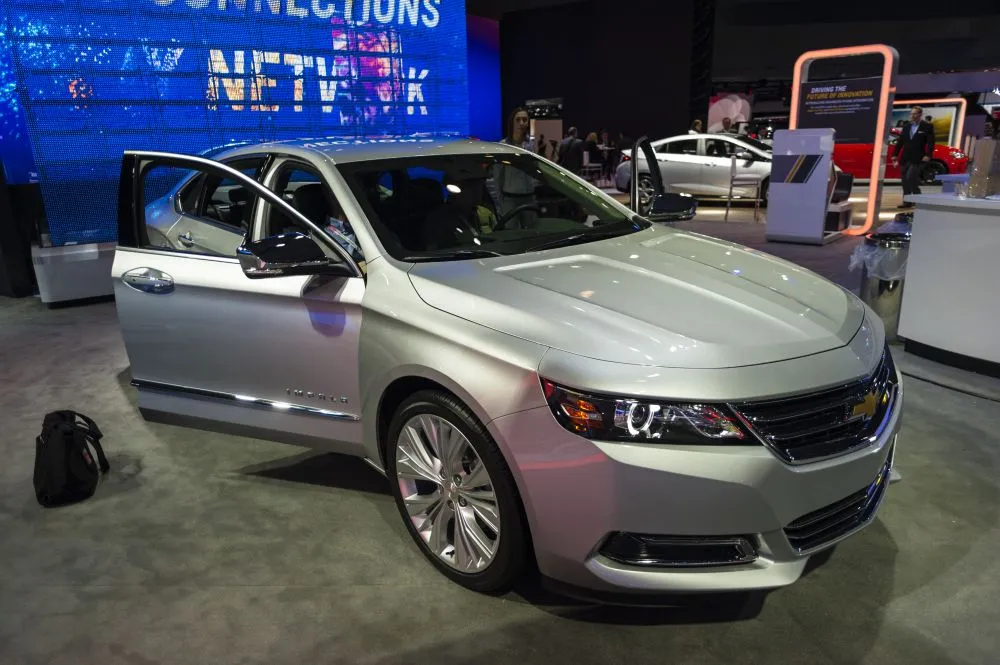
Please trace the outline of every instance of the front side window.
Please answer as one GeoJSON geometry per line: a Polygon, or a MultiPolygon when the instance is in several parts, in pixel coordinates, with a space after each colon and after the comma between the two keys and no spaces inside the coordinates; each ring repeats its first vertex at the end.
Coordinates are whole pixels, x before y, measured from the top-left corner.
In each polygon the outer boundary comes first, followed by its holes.
{"type": "MultiPolygon", "coordinates": [[[[234,179],[203,174],[185,188],[178,200],[182,212],[187,215],[212,222],[244,235],[248,231],[251,212],[256,196],[250,193],[244,185],[234,179]]],[[[265,159],[262,157],[222,162],[254,180],[259,178],[265,159]]]]}
{"type": "Polygon", "coordinates": [[[739,150],[738,146],[732,142],[721,139],[706,139],[705,143],[706,149],[706,156],[712,157],[729,158],[739,150]]]}
{"type": "Polygon", "coordinates": [[[411,261],[443,260],[515,254],[632,233],[649,225],[633,215],[605,195],[581,183],[556,166],[533,155],[512,154],[478,155],[437,155],[346,164],[340,168],[388,252],[397,259],[411,261]]]}
{"type": "MultiPolygon", "coordinates": [[[[257,198],[250,188],[233,178],[224,177],[208,171],[194,171],[160,165],[155,165],[142,173],[140,182],[146,240],[142,247],[210,256],[235,257],[237,248],[242,244],[248,230],[250,217],[257,198]]],[[[265,161],[264,157],[244,157],[222,162],[226,165],[254,180],[258,178],[265,161]]]]}
{"type": "MultiPolygon", "coordinates": [[[[360,265],[365,261],[353,229],[347,219],[342,207],[316,170],[305,164],[291,162],[280,167],[272,187],[275,192],[293,208],[322,230],[337,243],[360,265]]],[[[297,219],[285,214],[280,208],[265,202],[263,219],[264,227],[260,235],[264,237],[296,232],[312,235],[311,231],[297,219]]]]}

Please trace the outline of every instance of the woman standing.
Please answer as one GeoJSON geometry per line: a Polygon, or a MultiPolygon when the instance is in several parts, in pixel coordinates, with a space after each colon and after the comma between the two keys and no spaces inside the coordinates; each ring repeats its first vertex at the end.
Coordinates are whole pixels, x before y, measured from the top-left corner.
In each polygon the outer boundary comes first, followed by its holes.
{"type": "MultiPolygon", "coordinates": [[[[519,208],[523,209],[505,224],[505,228],[528,228],[533,225],[537,211],[523,207],[535,205],[535,180],[525,172],[511,165],[497,164],[494,168],[494,184],[499,201],[500,217],[504,218],[519,208]]],[[[516,108],[511,115],[507,124],[505,137],[500,143],[516,146],[533,153],[538,151],[534,142],[529,135],[530,118],[525,108],[516,108]]]]}

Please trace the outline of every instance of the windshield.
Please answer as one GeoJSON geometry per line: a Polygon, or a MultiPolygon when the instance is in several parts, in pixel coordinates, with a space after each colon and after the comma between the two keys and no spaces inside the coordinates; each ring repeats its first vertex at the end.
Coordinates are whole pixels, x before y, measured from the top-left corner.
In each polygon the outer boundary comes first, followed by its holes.
{"type": "Polygon", "coordinates": [[[614,202],[608,196],[581,183],[556,166],[531,154],[442,154],[354,163],[339,166],[342,173],[365,210],[382,244],[394,258],[407,261],[452,260],[523,253],[563,245],[585,243],[604,238],[633,233],[651,225],[614,202]]]}

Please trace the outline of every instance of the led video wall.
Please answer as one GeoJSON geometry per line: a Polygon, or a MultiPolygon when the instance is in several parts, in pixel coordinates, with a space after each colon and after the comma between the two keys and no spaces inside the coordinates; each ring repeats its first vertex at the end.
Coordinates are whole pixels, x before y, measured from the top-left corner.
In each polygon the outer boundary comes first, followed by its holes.
{"type": "Polygon", "coordinates": [[[17,83],[21,108],[43,194],[53,244],[114,241],[116,234],[116,200],[121,154],[124,149],[147,149],[206,155],[225,145],[274,139],[342,136],[361,137],[469,134],[469,108],[464,0],[42,0],[0,0],[3,24],[0,48],[8,57],[0,83],[17,83]]]}

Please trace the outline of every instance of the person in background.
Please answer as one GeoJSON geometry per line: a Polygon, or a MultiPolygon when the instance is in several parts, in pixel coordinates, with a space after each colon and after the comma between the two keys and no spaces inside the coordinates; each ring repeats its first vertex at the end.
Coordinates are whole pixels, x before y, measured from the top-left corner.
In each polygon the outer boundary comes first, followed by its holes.
{"type": "Polygon", "coordinates": [[[634,144],[633,138],[627,136],[622,132],[620,132],[617,143],[618,143],[619,150],[623,152],[631,150],[634,144]]]}
{"type": "Polygon", "coordinates": [[[688,132],[690,134],[698,134],[703,133],[703,127],[701,119],[695,119],[692,124],[688,132]]]}
{"type": "Polygon", "coordinates": [[[570,127],[565,138],[560,144],[558,154],[558,163],[564,168],[577,175],[581,173],[583,164],[584,144],[582,140],[578,138],[578,131],[576,127],[570,127]]]}
{"type": "Polygon", "coordinates": [[[602,130],[601,137],[601,145],[603,148],[605,159],[603,177],[606,179],[610,179],[620,159],[620,153],[615,141],[610,136],[609,132],[602,130]]]}
{"type": "MultiPolygon", "coordinates": [[[[498,202],[500,218],[506,217],[519,208],[535,204],[535,189],[536,181],[527,173],[511,165],[497,163],[493,170],[493,182],[498,202]]],[[[517,108],[511,114],[507,125],[505,138],[500,143],[516,146],[533,153],[537,153],[537,148],[528,135],[530,121],[527,110],[523,108],[517,108]]],[[[523,209],[505,224],[505,228],[528,228],[532,226],[536,215],[535,211],[523,209]]]]}
{"type": "MultiPolygon", "coordinates": [[[[920,106],[914,106],[910,113],[910,120],[903,125],[894,147],[893,163],[901,168],[903,195],[920,194],[920,173],[923,163],[931,160],[935,145],[935,139],[933,125],[921,119],[924,111],[920,106]]],[[[905,208],[913,207],[913,204],[904,202],[900,207],[905,208]]]]}
{"type": "Polygon", "coordinates": [[[585,148],[592,164],[600,163],[601,159],[601,154],[598,145],[598,136],[596,132],[590,132],[585,139],[585,148]]]}
{"type": "Polygon", "coordinates": [[[722,133],[727,134],[735,134],[736,132],[732,125],[732,119],[729,117],[724,117],[722,120],[722,133]]]}

